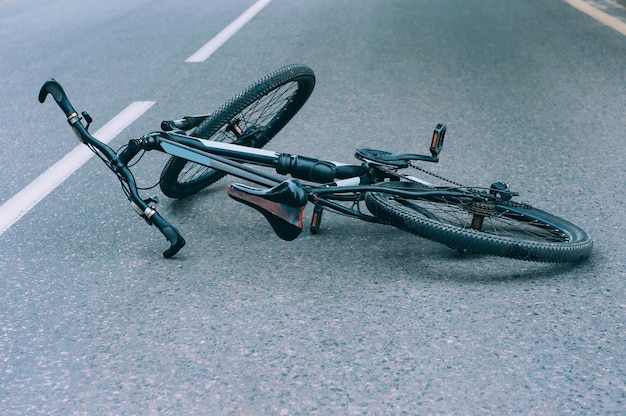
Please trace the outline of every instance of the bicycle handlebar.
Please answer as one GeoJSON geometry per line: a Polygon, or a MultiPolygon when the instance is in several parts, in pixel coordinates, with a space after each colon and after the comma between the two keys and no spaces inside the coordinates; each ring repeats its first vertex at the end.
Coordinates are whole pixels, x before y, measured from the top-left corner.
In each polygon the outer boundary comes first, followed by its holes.
{"type": "Polygon", "coordinates": [[[139,195],[133,176],[127,165],[130,160],[139,149],[139,143],[135,141],[133,146],[129,145],[126,153],[118,155],[109,146],[92,136],[81,122],[81,118],[73,107],[59,82],[52,78],[44,83],[39,93],[39,103],[44,103],[48,95],[52,96],[67,118],[68,122],[83,143],[92,145],[108,160],[110,169],[117,174],[120,179],[128,185],[128,196],[138,214],[144,218],[150,224],[155,225],[170,243],[170,247],[162,253],[164,257],[169,258],[175,255],[186,243],[180,232],[160,215],[155,209],[148,206],[139,195]]]}

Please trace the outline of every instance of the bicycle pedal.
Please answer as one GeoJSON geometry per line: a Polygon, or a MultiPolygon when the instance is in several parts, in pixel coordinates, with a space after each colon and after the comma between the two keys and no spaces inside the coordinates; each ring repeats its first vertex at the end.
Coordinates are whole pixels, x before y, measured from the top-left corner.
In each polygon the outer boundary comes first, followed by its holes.
{"type": "Polygon", "coordinates": [[[443,147],[445,135],[446,134],[447,126],[442,123],[438,123],[434,130],[433,135],[431,141],[430,151],[433,158],[437,159],[443,147]]]}
{"type": "Polygon", "coordinates": [[[310,229],[309,229],[311,234],[317,234],[319,231],[321,227],[321,218],[322,220],[323,207],[319,205],[315,205],[314,208],[312,217],[311,222],[310,229]]]}

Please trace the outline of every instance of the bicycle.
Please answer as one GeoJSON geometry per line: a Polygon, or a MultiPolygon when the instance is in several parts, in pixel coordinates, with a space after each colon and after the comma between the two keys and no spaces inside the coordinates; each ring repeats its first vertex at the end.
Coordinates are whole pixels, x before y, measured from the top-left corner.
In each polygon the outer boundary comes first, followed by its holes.
{"type": "Polygon", "coordinates": [[[502,182],[496,182],[487,187],[466,186],[427,171],[418,162],[437,163],[443,146],[447,126],[438,123],[430,141],[430,155],[392,153],[373,149],[361,148],[356,150],[357,164],[347,164],[262,149],[291,119],[307,101],[315,85],[315,75],[311,69],[302,65],[291,65],[272,72],[248,87],[213,113],[163,121],[160,130],[133,139],[116,151],[92,136],[88,130],[93,120],[87,112],[77,113],[59,82],[51,78],[41,88],[38,99],[42,104],[50,94],[64,113],[77,138],[99,156],[119,180],[133,208],[148,224],[156,226],[171,244],[162,254],[167,258],[174,256],[186,243],[180,232],[160,215],[155,208],[156,198],[142,199],[130,168],[147,151],[159,151],[171,155],[160,176],[160,189],[170,198],[183,198],[195,194],[228,174],[264,187],[259,188],[239,183],[230,184],[226,190],[230,197],[254,208],[263,214],[279,238],[290,241],[301,235],[305,205],[314,205],[309,231],[315,234],[320,230],[322,214],[326,210],[369,222],[389,225],[443,244],[462,252],[480,253],[523,260],[547,262],[576,262],[590,256],[593,242],[586,232],[570,222],[515,199],[519,195],[502,182]],[[427,174],[443,184],[434,184],[412,173],[427,174]],[[273,167],[277,175],[267,173],[258,167],[273,167]]]}

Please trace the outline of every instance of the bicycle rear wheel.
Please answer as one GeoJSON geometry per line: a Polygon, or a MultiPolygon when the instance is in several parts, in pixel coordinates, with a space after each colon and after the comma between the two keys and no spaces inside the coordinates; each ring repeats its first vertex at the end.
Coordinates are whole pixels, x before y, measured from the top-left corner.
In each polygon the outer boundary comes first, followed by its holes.
{"type": "MultiPolygon", "coordinates": [[[[382,221],[398,228],[424,237],[461,251],[479,253],[530,261],[553,262],[575,262],[588,257],[592,249],[593,242],[586,232],[568,221],[524,204],[515,203],[497,204],[470,204],[459,201],[447,201],[442,198],[407,199],[384,193],[367,193],[366,198],[366,205],[371,212],[382,221]]],[[[405,190],[425,190],[424,186],[415,183],[401,182],[391,182],[387,185],[405,190]]]]}
{"type": "MultiPolygon", "coordinates": [[[[311,69],[302,65],[292,65],[277,70],[267,75],[241,92],[208,117],[192,132],[191,136],[217,141],[261,148],[266,144],[285,126],[304,104],[314,88],[315,76],[311,69]]],[[[160,186],[163,193],[172,198],[181,198],[195,194],[225,176],[223,172],[177,157],[171,157],[161,173],[160,186]]]]}

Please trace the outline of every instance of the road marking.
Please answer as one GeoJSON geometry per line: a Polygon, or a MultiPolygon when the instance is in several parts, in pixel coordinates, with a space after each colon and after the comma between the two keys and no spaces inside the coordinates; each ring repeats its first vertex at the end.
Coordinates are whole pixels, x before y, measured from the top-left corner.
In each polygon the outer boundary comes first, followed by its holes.
{"type": "Polygon", "coordinates": [[[198,63],[206,61],[211,55],[225,43],[254,17],[272,1],[270,0],[259,0],[249,8],[241,15],[226,27],[213,38],[187,59],[185,62],[198,63]]]}
{"type": "Polygon", "coordinates": [[[563,0],[565,1],[575,8],[581,11],[600,22],[612,28],[622,34],[626,36],[626,24],[620,20],[594,7],[587,3],[582,0],[563,0]]]}
{"type": "MultiPolygon", "coordinates": [[[[34,207],[85,163],[94,155],[85,145],[81,144],[74,149],[10,199],[0,206],[0,236],[34,207]]],[[[94,133],[94,136],[104,143],[108,143],[149,109],[156,102],[150,101],[134,102],[94,133]]]]}

